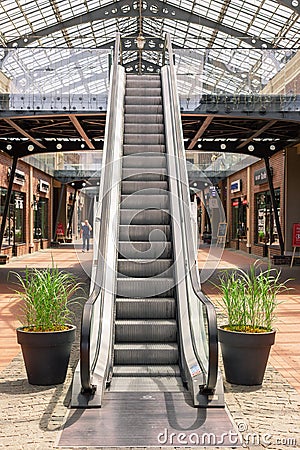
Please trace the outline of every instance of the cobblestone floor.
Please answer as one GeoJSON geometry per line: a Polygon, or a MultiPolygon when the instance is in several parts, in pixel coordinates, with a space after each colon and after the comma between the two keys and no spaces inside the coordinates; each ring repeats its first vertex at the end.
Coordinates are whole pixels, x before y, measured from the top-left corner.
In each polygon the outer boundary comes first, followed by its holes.
{"type": "MultiPolygon", "coordinates": [[[[0,448],[15,450],[48,450],[57,448],[58,437],[68,412],[72,374],[77,362],[79,346],[79,334],[77,330],[76,340],[71,355],[70,365],[65,383],[62,385],[46,387],[28,385],[21,352],[12,361],[0,374],[0,448]]],[[[300,395],[285,379],[276,369],[269,364],[265,376],[263,385],[259,387],[249,387],[235,386],[225,382],[225,398],[227,407],[237,427],[244,439],[244,449],[257,449],[280,450],[296,448],[300,448],[300,395]]],[[[81,305],[77,304],[75,311],[78,327],[81,314],[81,305]]],[[[79,447],[86,450],[90,447],[79,447]]]]}
{"type": "MultiPolygon", "coordinates": [[[[0,406],[1,410],[0,429],[0,448],[15,450],[46,450],[56,448],[59,433],[66,417],[70,395],[70,388],[72,377],[72,370],[76,364],[76,357],[78,350],[78,336],[76,345],[74,346],[66,382],[62,385],[48,387],[34,386],[28,384],[21,354],[14,358],[10,365],[0,373],[0,406]]],[[[264,448],[280,450],[292,448],[300,448],[300,396],[295,389],[286,383],[284,379],[272,366],[268,366],[263,384],[260,388],[235,386],[225,382],[225,394],[226,404],[238,429],[244,437],[244,447],[248,449],[260,449],[264,448]]]]}

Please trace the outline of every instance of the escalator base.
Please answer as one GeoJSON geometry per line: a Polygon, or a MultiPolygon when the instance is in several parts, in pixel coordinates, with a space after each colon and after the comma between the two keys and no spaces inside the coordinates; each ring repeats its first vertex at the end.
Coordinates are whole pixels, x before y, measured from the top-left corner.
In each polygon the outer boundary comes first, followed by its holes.
{"type": "Polygon", "coordinates": [[[167,377],[135,376],[119,376],[114,376],[111,383],[110,388],[110,392],[127,392],[131,391],[138,392],[182,392],[186,391],[183,385],[181,377],[177,377],[171,376],[167,377]]]}
{"type": "Polygon", "coordinates": [[[99,409],[71,410],[59,438],[57,445],[59,447],[176,447],[191,447],[195,446],[216,447],[242,447],[241,438],[234,426],[228,411],[224,408],[193,408],[189,393],[157,392],[107,392],[104,398],[103,407],[99,409]]]}

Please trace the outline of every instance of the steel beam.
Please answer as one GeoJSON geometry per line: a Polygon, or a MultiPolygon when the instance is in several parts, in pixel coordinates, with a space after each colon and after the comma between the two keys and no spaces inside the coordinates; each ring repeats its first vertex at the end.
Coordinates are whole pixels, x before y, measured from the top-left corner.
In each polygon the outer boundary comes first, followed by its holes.
{"type": "MultiPolygon", "coordinates": [[[[121,0],[117,2],[113,2],[104,6],[93,10],[87,13],[79,15],[37,31],[26,35],[26,43],[23,38],[13,40],[7,43],[8,47],[18,47],[27,46],[37,40],[47,36],[72,27],[90,22],[115,18],[135,17],[139,17],[139,9],[130,6],[127,0],[121,0]]],[[[219,31],[228,35],[235,37],[244,41],[255,48],[261,49],[263,44],[270,48],[272,47],[269,42],[258,38],[253,39],[253,35],[241,32],[240,30],[232,28],[181,8],[167,3],[160,0],[151,0],[152,11],[148,5],[142,12],[143,17],[177,20],[195,24],[219,31]],[[155,14],[152,12],[153,8],[157,11],[155,14]]]]}
{"type": "Polygon", "coordinates": [[[188,150],[192,150],[196,144],[199,138],[203,135],[205,131],[208,127],[212,121],[214,116],[212,115],[210,115],[206,117],[206,118],[190,143],[188,146],[188,150]]]}
{"type": "Polygon", "coordinates": [[[255,138],[259,136],[265,131],[274,125],[277,121],[278,120],[271,120],[258,130],[254,133],[251,136],[236,147],[237,149],[238,150],[244,147],[249,143],[255,138]]]}
{"type": "Polygon", "coordinates": [[[299,15],[300,13],[300,3],[298,2],[293,2],[292,0],[276,0],[277,2],[278,3],[292,10],[297,14],[299,15]],[[294,6],[293,4],[294,3],[294,6]]]}
{"type": "Polygon", "coordinates": [[[70,214],[68,223],[67,228],[66,237],[68,238],[72,237],[72,236],[71,232],[70,234],[71,228],[74,212],[75,206],[77,194],[78,191],[76,187],[75,189],[74,195],[73,199],[70,214]]]}
{"type": "Polygon", "coordinates": [[[18,160],[18,156],[14,155],[11,169],[10,174],[9,183],[6,198],[3,212],[1,225],[0,232],[0,253],[2,248],[5,227],[8,213],[11,196],[15,173],[18,160]]]}
{"type": "Polygon", "coordinates": [[[44,149],[46,148],[42,143],[34,138],[27,132],[13,121],[12,119],[6,118],[3,120],[7,123],[17,131],[23,136],[27,138],[34,144],[38,146],[39,148],[44,149]]]}
{"type": "Polygon", "coordinates": [[[76,116],[74,114],[70,114],[69,117],[74,126],[89,148],[90,149],[94,150],[95,148],[93,144],[88,136],[84,130],[76,116]]]}

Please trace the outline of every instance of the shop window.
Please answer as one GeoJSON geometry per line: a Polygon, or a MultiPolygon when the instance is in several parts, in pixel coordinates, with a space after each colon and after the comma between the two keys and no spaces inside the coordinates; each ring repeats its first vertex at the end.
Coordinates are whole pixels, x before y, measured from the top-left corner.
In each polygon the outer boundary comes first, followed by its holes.
{"type": "Polygon", "coordinates": [[[48,239],[48,199],[44,198],[39,198],[39,200],[37,200],[35,196],[34,199],[34,216],[33,218],[34,222],[34,226],[33,235],[34,239],[48,239]]]}
{"type": "MultiPolygon", "coordinates": [[[[273,244],[279,244],[279,240],[271,201],[270,191],[266,191],[255,195],[255,217],[256,221],[255,232],[255,243],[262,244],[272,245],[273,244]]],[[[280,188],[275,189],[275,202],[279,217],[280,215],[280,188]]]]}
{"type": "MultiPolygon", "coordinates": [[[[23,243],[25,242],[25,194],[19,192],[13,191],[11,196],[5,228],[3,238],[3,245],[13,245],[23,243]]],[[[0,188],[0,207],[1,223],[2,220],[7,193],[7,188],[0,188]]]]}
{"type": "Polygon", "coordinates": [[[232,199],[232,238],[237,239],[246,238],[247,226],[246,220],[247,214],[247,201],[243,198],[239,198],[232,199]]]}

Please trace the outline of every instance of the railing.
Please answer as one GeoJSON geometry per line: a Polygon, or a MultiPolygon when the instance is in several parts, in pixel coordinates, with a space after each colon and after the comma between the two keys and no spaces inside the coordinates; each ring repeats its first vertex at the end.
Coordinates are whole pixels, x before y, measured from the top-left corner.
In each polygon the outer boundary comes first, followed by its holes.
{"type": "MultiPolygon", "coordinates": [[[[276,111],[282,109],[287,112],[299,111],[300,103],[300,90],[296,80],[299,70],[299,52],[290,49],[226,48],[208,48],[196,46],[191,49],[174,49],[180,107],[185,111],[209,111],[217,103],[221,111],[228,115],[231,111],[239,111],[240,106],[247,108],[247,99],[251,99],[251,109],[255,105],[259,111],[260,107],[276,111]]],[[[1,71],[3,75],[4,93],[0,95],[0,111],[44,111],[53,112],[106,111],[109,81],[110,50],[106,49],[24,47],[26,48],[5,48],[5,57],[1,59],[1,71]]],[[[143,53],[143,66],[146,73],[151,74],[155,70],[159,70],[164,57],[158,41],[154,47],[148,45],[157,39],[153,36],[148,36],[143,53]]],[[[123,36],[122,64],[128,65],[134,71],[138,65],[136,44],[132,40],[128,48],[128,37],[123,36]]]]}
{"type": "Polygon", "coordinates": [[[123,115],[122,104],[124,96],[122,80],[124,76],[123,68],[118,65],[120,42],[120,36],[117,35],[115,47],[114,58],[111,74],[111,85],[105,135],[105,140],[101,180],[99,194],[99,212],[96,216],[96,225],[100,220],[99,235],[94,238],[99,239],[92,274],[91,287],[91,293],[84,307],[82,318],[80,350],[80,374],[82,389],[82,393],[92,394],[96,389],[101,390],[101,386],[95,386],[94,377],[101,383],[105,383],[110,366],[112,338],[112,321],[106,320],[113,315],[115,285],[116,281],[115,270],[117,245],[115,245],[117,229],[114,223],[118,218],[119,201],[117,201],[120,187],[121,170],[122,126],[115,126],[123,115]],[[101,358],[99,363],[99,356],[102,351],[101,358]]]}
{"type": "MultiPolygon", "coordinates": [[[[218,376],[218,350],[217,327],[216,313],[213,305],[205,295],[201,291],[197,268],[193,243],[193,239],[188,238],[192,233],[191,223],[188,205],[190,201],[189,196],[187,174],[183,144],[182,129],[180,121],[180,113],[177,95],[176,79],[172,49],[169,35],[166,36],[166,50],[168,55],[169,71],[169,78],[170,96],[174,105],[170,105],[170,112],[173,125],[173,142],[175,166],[176,173],[172,175],[176,178],[178,195],[182,201],[178,202],[180,210],[180,215],[182,238],[182,243],[185,261],[185,267],[187,278],[190,278],[192,289],[197,299],[203,307],[207,318],[208,358],[208,366],[205,368],[203,364],[203,354],[200,355],[199,348],[195,334],[195,330],[192,330],[192,336],[194,348],[198,357],[198,362],[206,372],[207,376],[205,384],[202,388],[202,392],[208,391],[211,392],[215,390],[218,376]]],[[[195,305],[189,304],[189,318],[191,325],[194,319],[191,309],[195,310],[195,305]]],[[[196,308],[202,314],[202,307],[198,308],[199,304],[196,308]]],[[[203,331],[203,327],[199,326],[199,332],[203,331]]]]}

